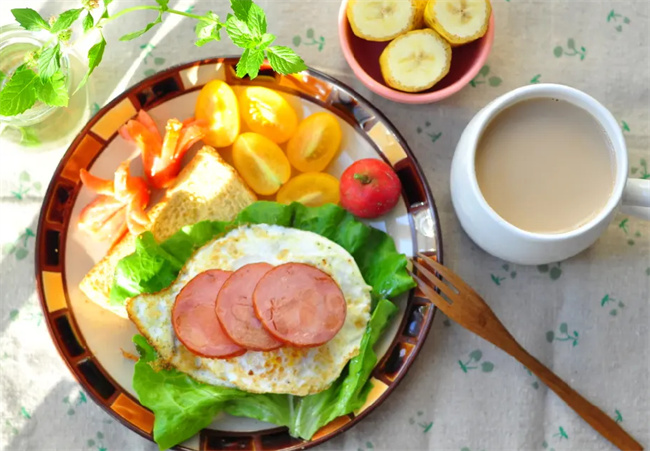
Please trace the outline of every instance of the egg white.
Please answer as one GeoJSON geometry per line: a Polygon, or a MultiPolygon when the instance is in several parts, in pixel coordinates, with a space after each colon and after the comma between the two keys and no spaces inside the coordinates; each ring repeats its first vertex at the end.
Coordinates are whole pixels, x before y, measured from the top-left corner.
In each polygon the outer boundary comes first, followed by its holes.
{"type": "Polygon", "coordinates": [[[370,317],[371,289],[365,282],[352,256],[339,245],[315,233],[273,225],[260,224],[240,227],[208,243],[196,252],[181,271],[176,281],[168,288],[157,293],[141,295],[131,299],[127,305],[129,316],[141,332],[155,348],[164,361],[199,381],[218,386],[235,387],[248,392],[265,393],[284,393],[302,396],[323,391],[338,377],[348,361],[358,354],[361,340],[370,317]],[[274,265],[290,262],[310,264],[329,274],[340,287],[348,304],[344,325],[334,338],[322,346],[306,349],[283,347],[275,351],[263,352],[248,351],[245,355],[229,359],[209,359],[194,355],[178,340],[171,322],[171,310],[176,297],[185,284],[198,274],[209,269],[236,270],[247,263],[264,262],[274,265]]]}

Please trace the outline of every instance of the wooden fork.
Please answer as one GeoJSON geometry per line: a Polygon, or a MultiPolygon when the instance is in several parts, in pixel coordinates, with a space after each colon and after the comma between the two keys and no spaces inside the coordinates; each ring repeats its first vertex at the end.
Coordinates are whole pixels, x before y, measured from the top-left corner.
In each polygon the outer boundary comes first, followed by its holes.
{"type": "Polygon", "coordinates": [[[413,263],[419,275],[411,273],[423,293],[448,317],[511,355],[530,370],[572,408],[579,415],[598,432],[621,450],[643,450],[642,446],[619,426],[613,419],[588,401],[525,350],[508,331],[483,299],[455,273],[434,260],[422,254],[418,254],[420,261],[413,259],[413,263]]]}

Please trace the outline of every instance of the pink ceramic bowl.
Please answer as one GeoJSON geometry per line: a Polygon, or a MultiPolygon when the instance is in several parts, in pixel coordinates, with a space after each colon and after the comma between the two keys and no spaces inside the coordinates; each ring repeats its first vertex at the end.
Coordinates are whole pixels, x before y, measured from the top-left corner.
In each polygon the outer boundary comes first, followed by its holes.
{"type": "Polygon", "coordinates": [[[367,41],[354,35],[347,19],[346,11],[348,0],[344,0],[341,5],[339,15],[339,36],[341,48],[348,63],[359,80],[372,91],[392,101],[410,104],[423,104],[436,102],[453,95],[469,83],[478,73],[485,63],[492,46],[494,35],[494,13],[490,18],[487,32],[483,37],[468,44],[452,48],[452,57],[450,71],[444,78],[431,88],[425,91],[416,93],[408,93],[394,89],[386,85],[382,76],[379,63],[379,57],[390,41],[382,42],[367,41]]]}

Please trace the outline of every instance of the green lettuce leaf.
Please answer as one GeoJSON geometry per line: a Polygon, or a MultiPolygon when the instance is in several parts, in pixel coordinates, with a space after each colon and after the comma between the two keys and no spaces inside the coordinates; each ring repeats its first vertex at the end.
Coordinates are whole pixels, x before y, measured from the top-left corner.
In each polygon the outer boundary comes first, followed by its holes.
{"type": "Polygon", "coordinates": [[[341,245],[354,257],[366,282],[373,287],[374,308],[361,342],[359,354],[351,360],[339,378],[327,389],[319,393],[303,397],[275,394],[254,394],[232,389],[203,384],[176,370],[155,368],[156,353],[141,335],[133,338],[141,355],[134,372],[133,384],[141,403],[152,410],[155,416],[154,438],[162,450],[188,439],[209,424],[217,412],[225,411],[232,415],[249,417],[287,427],[291,435],[309,440],[317,430],[339,416],[347,414],[362,406],[371,387],[368,379],[378,360],[373,347],[397,310],[396,306],[386,298],[396,296],[412,288],[415,284],[406,271],[407,258],[397,252],[393,240],[385,233],[367,226],[340,207],[333,205],[311,208],[296,203],[289,205],[260,201],[246,208],[231,222],[205,221],[185,227],[164,242],[157,244],[150,233],[139,235],[134,254],[119,261],[111,293],[111,301],[121,303],[137,294],[158,291],[172,283],[182,266],[198,248],[234,227],[245,224],[276,224],[317,233],[341,245]]]}
{"type": "Polygon", "coordinates": [[[182,267],[184,260],[178,259],[171,253],[167,252],[163,246],[158,245],[150,231],[146,232],[137,237],[134,253],[122,259],[117,266],[110,295],[110,302],[114,304],[124,304],[124,300],[142,293],[156,292],[170,285],[182,267]]]}
{"type": "Polygon", "coordinates": [[[191,437],[199,431],[210,424],[214,416],[223,409],[225,402],[241,397],[247,396],[247,393],[231,388],[217,387],[197,382],[184,373],[172,369],[160,370],[155,370],[151,365],[157,358],[155,351],[142,336],[136,335],[133,340],[140,354],[140,358],[135,367],[133,381],[133,386],[138,395],[141,404],[152,410],[155,416],[154,429],[154,437],[161,450],[169,448],[191,437]]]}

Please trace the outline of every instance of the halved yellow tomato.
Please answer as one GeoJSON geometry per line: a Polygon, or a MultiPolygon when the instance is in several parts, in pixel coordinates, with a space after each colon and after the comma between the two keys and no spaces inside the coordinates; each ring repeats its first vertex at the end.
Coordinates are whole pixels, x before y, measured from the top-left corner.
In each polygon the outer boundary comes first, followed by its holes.
{"type": "Polygon", "coordinates": [[[288,204],[295,201],[311,207],[321,206],[327,203],[332,203],[337,204],[340,198],[339,181],[336,177],[326,173],[311,172],[298,175],[282,186],[277,195],[277,201],[284,204],[288,204]]]}
{"type": "Polygon", "coordinates": [[[327,112],[319,112],[309,116],[299,124],[297,131],[287,144],[287,155],[290,162],[296,169],[302,172],[318,172],[324,170],[338,152],[340,147],[342,136],[341,126],[335,116],[327,112]]]}
{"type": "Polygon", "coordinates": [[[281,148],[269,139],[257,133],[243,133],[238,136],[233,145],[232,154],[234,166],[252,190],[261,195],[267,195],[274,194],[290,178],[291,172],[290,164],[281,148]]]}
{"type": "Polygon", "coordinates": [[[239,102],[242,118],[251,131],[263,135],[278,144],[285,142],[295,133],[298,124],[298,120],[296,112],[282,96],[276,92],[268,88],[256,86],[250,86],[242,89],[239,94],[239,102]]]}
{"type": "Polygon", "coordinates": [[[224,147],[232,144],[240,132],[240,124],[239,109],[236,95],[230,86],[221,80],[212,80],[205,85],[200,92],[195,107],[195,118],[198,120],[204,120],[208,122],[209,130],[202,140],[206,143],[214,147],[224,147]]]}

